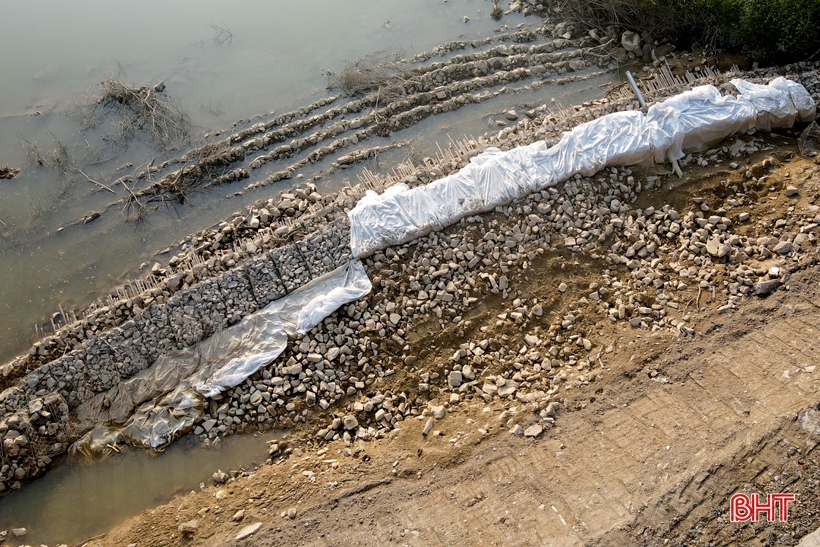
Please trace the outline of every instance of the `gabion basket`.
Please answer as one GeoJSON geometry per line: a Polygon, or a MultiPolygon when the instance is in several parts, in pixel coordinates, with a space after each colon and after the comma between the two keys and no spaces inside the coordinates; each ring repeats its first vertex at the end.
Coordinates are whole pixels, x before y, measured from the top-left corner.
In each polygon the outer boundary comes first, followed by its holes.
{"type": "Polygon", "coordinates": [[[816,122],[812,122],[802,133],[798,141],[800,153],[804,156],[810,158],[817,163],[820,163],[820,127],[816,122]]]}

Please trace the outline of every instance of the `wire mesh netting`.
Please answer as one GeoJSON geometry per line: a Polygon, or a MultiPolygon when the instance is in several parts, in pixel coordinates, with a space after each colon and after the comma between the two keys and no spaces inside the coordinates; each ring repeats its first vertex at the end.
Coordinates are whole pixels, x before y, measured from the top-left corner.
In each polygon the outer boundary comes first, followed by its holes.
{"type": "Polygon", "coordinates": [[[799,140],[799,149],[801,154],[806,157],[813,159],[816,163],[820,163],[820,127],[816,122],[812,122],[802,133],[799,140]]]}

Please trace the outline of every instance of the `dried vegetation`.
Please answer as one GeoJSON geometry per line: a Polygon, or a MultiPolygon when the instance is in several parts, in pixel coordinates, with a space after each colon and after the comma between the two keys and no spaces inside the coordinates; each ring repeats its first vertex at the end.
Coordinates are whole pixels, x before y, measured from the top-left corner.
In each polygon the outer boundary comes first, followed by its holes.
{"type": "Polygon", "coordinates": [[[399,61],[398,56],[391,58],[384,54],[372,54],[350,63],[346,63],[343,69],[336,75],[330,75],[331,79],[327,89],[339,89],[349,96],[359,96],[374,92],[380,92],[383,97],[395,97],[403,94],[402,86],[405,81],[399,61]]]}
{"type": "Polygon", "coordinates": [[[182,109],[178,101],[164,93],[166,87],[162,82],[153,86],[136,86],[125,81],[120,73],[105,80],[86,91],[76,102],[76,117],[79,121],[83,130],[108,126],[108,130],[104,138],[111,146],[124,148],[139,134],[145,134],[153,144],[164,150],[174,149],[188,141],[193,127],[189,117],[182,109]]]}

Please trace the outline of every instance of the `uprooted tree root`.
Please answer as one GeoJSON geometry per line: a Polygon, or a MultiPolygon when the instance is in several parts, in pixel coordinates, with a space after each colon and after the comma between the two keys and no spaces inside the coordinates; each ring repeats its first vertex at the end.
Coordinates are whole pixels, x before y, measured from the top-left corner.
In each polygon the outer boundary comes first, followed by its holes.
{"type": "Polygon", "coordinates": [[[187,141],[192,130],[192,125],[188,116],[181,108],[178,101],[164,94],[165,85],[161,83],[153,87],[133,86],[113,76],[91,88],[76,101],[77,117],[85,130],[97,127],[110,122],[116,126],[106,138],[112,144],[124,147],[139,133],[146,133],[152,141],[164,150],[172,149],[187,141]]]}

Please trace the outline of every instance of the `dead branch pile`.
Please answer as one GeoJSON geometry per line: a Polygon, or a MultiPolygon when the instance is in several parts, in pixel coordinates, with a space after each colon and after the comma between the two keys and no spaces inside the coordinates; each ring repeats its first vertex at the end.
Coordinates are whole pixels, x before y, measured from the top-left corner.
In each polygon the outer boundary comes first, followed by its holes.
{"type": "Polygon", "coordinates": [[[3,167],[0,167],[0,179],[11,179],[15,177],[18,172],[19,174],[19,169],[14,168],[12,167],[7,166],[3,167]]]}
{"type": "Polygon", "coordinates": [[[91,129],[113,120],[115,130],[107,138],[110,142],[125,147],[138,133],[146,133],[153,142],[164,150],[172,149],[187,141],[192,129],[192,125],[188,116],[181,108],[178,101],[164,94],[165,85],[161,83],[153,87],[133,86],[113,76],[91,88],[77,101],[78,117],[84,129],[91,129]]]}
{"type": "Polygon", "coordinates": [[[596,29],[600,31],[606,31],[614,29],[627,29],[664,38],[675,38],[678,34],[691,26],[691,22],[684,17],[685,13],[677,9],[678,1],[646,2],[640,0],[557,0],[550,5],[559,13],[563,19],[586,29],[596,29]]]}
{"type": "Polygon", "coordinates": [[[350,63],[345,63],[344,67],[335,78],[330,81],[327,89],[340,89],[349,96],[357,96],[381,90],[386,93],[390,91],[394,95],[405,80],[400,76],[401,69],[397,62],[387,60],[383,54],[374,54],[362,58],[350,63]]]}
{"type": "Polygon", "coordinates": [[[490,14],[493,20],[500,20],[503,14],[503,8],[501,8],[499,4],[499,0],[493,0],[493,6],[492,10],[490,14]]]}

